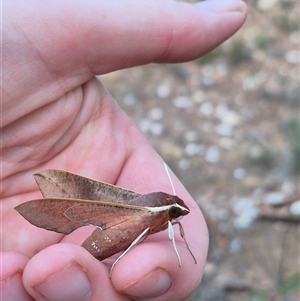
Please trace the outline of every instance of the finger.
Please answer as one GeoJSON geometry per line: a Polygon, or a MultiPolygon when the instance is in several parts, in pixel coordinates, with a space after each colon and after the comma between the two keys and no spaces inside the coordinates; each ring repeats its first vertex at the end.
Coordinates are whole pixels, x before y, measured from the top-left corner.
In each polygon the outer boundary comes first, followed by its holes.
{"type": "Polygon", "coordinates": [[[19,4],[18,17],[14,22],[22,22],[22,28],[29,40],[36,44],[39,52],[56,58],[56,63],[52,67],[61,68],[60,60],[65,65],[72,60],[89,64],[94,73],[103,73],[118,69],[151,62],[174,62],[190,60],[213,48],[234,33],[244,22],[246,15],[246,6],[242,1],[238,0],[216,1],[206,1],[193,5],[187,3],[172,1],[146,1],[140,2],[129,0],[125,1],[104,1],[100,2],[72,1],[65,1],[61,3],[49,2],[42,8],[38,5],[34,5],[35,0],[30,4],[19,4]],[[37,18],[43,20],[38,30],[30,31],[37,18]],[[31,23],[21,21],[30,17],[31,23]],[[44,36],[44,30],[48,31],[48,35],[44,36]],[[105,57],[105,61],[98,59],[105,57]]]}
{"type": "MultiPolygon", "coordinates": [[[[13,73],[14,79],[6,83],[9,99],[19,98],[23,99],[30,97],[26,106],[31,107],[37,98],[40,102],[45,99],[45,94],[50,93],[53,100],[58,97],[87,81],[95,74],[102,74],[120,69],[152,62],[180,62],[193,59],[209,51],[235,33],[245,20],[246,16],[246,6],[242,1],[236,0],[218,1],[205,1],[195,5],[174,1],[128,1],[65,1],[61,2],[49,1],[41,7],[37,1],[25,2],[20,2],[16,5],[6,2],[4,18],[13,23],[9,26],[5,21],[5,29],[4,46],[5,62],[13,66],[18,65],[18,73],[13,73]],[[43,87],[39,94],[32,95],[34,91],[43,87]],[[17,88],[21,83],[26,89],[17,88]],[[23,31],[15,30],[21,27],[23,31]]],[[[9,78],[9,72],[4,78],[9,78]]],[[[9,100],[5,105],[10,106],[9,100]]]]}
{"type": "Polygon", "coordinates": [[[12,301],[16,300],[33,301],[32,297],[28,294],[23,285],[22,278],[22,274],[26,264],[28,261],[28,257],[20,253],[16,252],[1,252],[0,254],[1,270],[0,277],[0,282],[1,290],[0,288],[1,296],[1,300],[12,301]]]}
{"type": "MultiPolygon", "coordinates": [[[[192,258],[187,256],[183,256],[182,261],[182,266],[179,267],[177,259],[172,247],[171,243],[166,242],[160,242],[160,244],[145,241],[132,250],[123,258],[117,263],[112,273],[112,281],[116,290],[126,295],[134,300],[146,300],[154,298],[157,300],[183,300],[194,291],[199,284],[204,266],[203,264],[195,264],[192,258]]],[[[184,254],[185,245],[179,244],[178,249],[180,255],[184,254]]],[[[203,260],[207,255],[203,254],[203,260]]]]}
{"type": "Polygon", "coordinates": [[[112,300],[121,301],[129,300],[116,292],[112,286],[108,274],[108,270],[106,266],[94,258],[85,250],[82,247],[70,244],[62,243],[47,248],[35,255],[28,263],[24,271],[23,279],[24,285],[29,293],[33,296],[35,300],[53,300],[58,301],[62,300],[87,301],[99,300],[108,301],[112,300]]]}

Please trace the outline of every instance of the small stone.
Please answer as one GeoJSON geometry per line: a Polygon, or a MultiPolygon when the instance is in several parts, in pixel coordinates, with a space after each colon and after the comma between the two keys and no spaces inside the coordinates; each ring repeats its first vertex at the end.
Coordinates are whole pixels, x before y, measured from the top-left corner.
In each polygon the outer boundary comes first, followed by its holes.
{"type": "Polygon", "coordinates": [[[284,181],[281,188],[282,192],[286,194],[286,195],[290,195],[294,194],[295,190],[295,185],[291,181],[285,180],[287,181],[284,181]]]}
{"type": "Polygon", "coordinates": [[[149,132],[154,135],[157,136],[161,135],[163,132],[164,127],[163,126],[161,123],[157,122],[153,122],[151,119],[147,118],[144,118],[139,121],[138,125],[141,131],[145,133],[148,132],[149,132]]]}
{"type": "Polygon", "coordinates": [[[300,216],[300,200],[294,202],[293,203],[290,207],[290,213],[294,215],[300,216]]]}
{"type": "Polygon", "coordinates": [[[193,105],[189,98],[185,96],[180,96],[176,98],[173,103],[174,103],[174,105],[178,108],[188,108],[192,106],[193,105]]]}
{"type": "Polygon", "coordinates": [[[219,162],[220,158],[220,152],[218,147],[214,145],[210,146],[207,150],[205,155],[205,159],[206,161],[211,163],[215,163],[219,162]]]}
{"type": "Polygon", "coordinates": [[[207,261],[205,265],[204,272],[205,276],[209,276],[207,277],[214,275],[218,270],[218,269],[215,263],[207,261]]]}
{"type": "Polygon", "coordinates": [[[225,104],[218,104],[216,107],[215,111],[215,115],[218,119],[223,120],[224,120],[224,116],[225,118],[229,111],[229,110],[227,105],[225,104]]]}
{"type": "Polygon", "coordinates": [[[150,130],[153,123],[151,122],[153,121],[148,118],[144,118],[142,119],[138,122],[138,125],[141,131],[145,133],[146,132],[150,130]]]}
{"type": "Polygon", "coordinates": [[[201,151],[204,148],[202,147],[201,146],[194,143],[190,143],[188,144],[187,144],[185,148],[185,152],[188,156],[192,156],[199,155],[201,151]]]}
{"type": "Polygon", "coordinates": [[[216,214],[219,220],[225,221],[229,221],[227,220],[230,218],[230,214],[227,208],[218,208],[220,209],[216,209],[216,214]]]}
{"type": "Polygon", "coordinates": [[[245,177],[246,171],[245,173],[245,169],[241,168],[236,168],[233,173],[234,177],[239,180],[241,180],[245,177]]]}
{"type": "Polygon", "coordinates": [[[186,141],[191,142],[195,141],[196,139],[197,141],[198,136],[197,132],[192,130],[191,130],[187,132],[186,132],[184,136],[186,140],[186,141]]]}
{"type": "Polygon", "coordinates": [[[263,156],[264,152],[263,148],[262,147],[258,145],[256,145],[252,146],[248,151],[248,154],[251,159],[256,160],[260,159],[263,156]]]}
{"type": "Polygon", "coordinates": [[[214,110],[214,109],[213,105],[209,102],[206,102],[202,104],[200,108],[200,112],[204,115],[208,116],[212,114],[214,110]]]}
{"type": "Polygon", "coordinates": [[[156,91],[156,95],[160,98],[166,98],[170,95],[171,89],[170,85],[166,83],[164,83],[159,86],[158,87],[156,91]]]}
{"type": "Polygon", "coordinates": [[[257,5],[260,10],[267,11],[273,8],[277,1],[278,0],[259,0],[257,3],[257,5]]]}
{"type": "Polygon", "coordinates": [[[202,66],[201,70],[202,76],[202,81],[203,85],[208,87],[212,86],[215,82],[215,75],[214,68],[211,66],[205,65],[207,66],[202,66]]]}
{"type": "Polygon", "coordinates": [[[285,55],[285,60],[289,63],[294,64],[298,64],[299,62],[299,55],[300,55],[298,50],[292,50],[288,51],[285,55]]]}
{"type": "Polygon", "coordinates": [[[186,170],[190,167],[190,163],[189,160],[188,160],[184,158],[180,160],[178,164],[178,165],[181,170],[186,170]]]}
{"type": "Polygon", "coordinates": [[[226,136],[228,137],[232,136],[233,133],[232,128],[230,125],[226,124],[220,124],[216,126],[215,131],[218,135],[222,136],[226,136]]]}
{"type": "Polygon", "coordinates": [[[199,90],[195,92],[191,95],[191,100],[195,103],[200,103],[204,101],[205,99],[205,94],[201,91],[199,90]]]}
{"type": "Polygon", "coordinates": [[[183,153],[182,148],[176,144],[172,142],[167,140],[159,145],[159,152],[162,157],[167,159],[169,160],[176,161],[183,157],[183,153]]]}
{"type": "Polygon", "coordinates": [[[258,72],[254,75],[248,76],[243,79],[243,89],[246,91],[254,91],[258,89],[260,85],[262,85],[266,79],[266,77],[267,77],[265,73],[261,71],[262,72],[258,72]]]}
{"type": "Polygon", "coordinates": [[[226,137],[222,138],[221,137],[219,144],[223,149],[230,150],[234,147],[235,144],[233,140],[229,138],[224,138],[226,137]]]}
{"type": "Polygon", "coordinates": [[[174,124],[173,125],[175,131],[179,133],[184,131],[186,127],[186,124],[181,120],[176,120],[174,124]]]}
{"type": "Polygon", "coordinates": [[[131,93],[127,93],[124,97],[123,99],[123,103],[127,106],[131,106],[135,105],[137,101],[135,95],[131,93]]]}
{"type": "Polygon", "coordinates": [[[266,52],[260,49],[256,49],[255,51],[254,49],[251,55],[252,59],[258,62],[262,62],[266,60],[267,54],[266,52]]]}
{"type": "Polygon", "coordinates": [[[161,120],[164,116],[164,112],[162,108],[158,107],[154,108],[153,108],[148,112],[148,116],[153,120],[161,120]]]}
{"type": "Polygon", "coordinates": [[[291,33],[290,32],[289,39],[292,43],[293,43],[298,45],[299,43],[299,31],[295,31],[291,33]]]}
{"type": "Polygon", "coordinates": [[[234,126],[235,125],[236,125],[240,122],[240,118],[238,114],[235,112],[231,110],[229,110],[227,106],[223,104],[219,104],[216,108],[215,111],[215,116],[223,123],[234,126]]]}
{"type": "Polygon", "coordinates": [[[278,205],[283,204],[286,197],[286,195],[284,193],[280,192],[271,192],[267,194],[266,194],[264,198],[265,203],[266,203],[270,205],[278,205]]]}
{"type": "Polygon", "coordinates": [[[237,215],[234,222],[236,227],[241,229],[248,228],[251,224],[253,220],[257,217],[259,211],[256,205],[250,199],[246,198],[241,198],[236,204],[234,207],[234,211],[237,215]]]}
{"type": "Polygon", "coordinates": [[[241,252],[242,245],[241,240],[237,237],[235,237],[235,239],[234,237],[230,243],[229,248],[230,253],[233,254],[237,254],[241,252]]]}
{"type": "Polygon", "coordinates": [[[155,122],[151,125],[151,126],[150,130],[152,134],[156,136],[160,136],[163,132],[164,127],[163,126],[161,123],[155,122]]]}

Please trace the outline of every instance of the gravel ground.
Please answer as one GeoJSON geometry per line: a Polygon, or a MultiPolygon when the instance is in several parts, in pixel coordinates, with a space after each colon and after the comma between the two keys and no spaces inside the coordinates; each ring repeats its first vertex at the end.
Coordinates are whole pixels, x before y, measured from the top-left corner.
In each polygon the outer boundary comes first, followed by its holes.
{"type": "Polygon", "coordinates": [[[236,35],[212,52],[197,60],[188,63],[172,65],[150,65],[116,72],[102,77],[104,84],[186,186],[205,214],[211,237],[209,257],[203,281],[199,288],[188,300],[216,301],[255,300],[299,300],[299,207],[299,124],[299,2],[295,0],[257,0],[245,2],[249,5],[249,16],[244,26],[236,35]]]}

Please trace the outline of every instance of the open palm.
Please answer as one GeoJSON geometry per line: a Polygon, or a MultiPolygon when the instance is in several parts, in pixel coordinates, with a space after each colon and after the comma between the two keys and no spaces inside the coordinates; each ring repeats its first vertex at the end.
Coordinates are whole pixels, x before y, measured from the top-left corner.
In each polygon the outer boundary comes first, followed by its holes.
{"type": "Polygon", "coordinates": [[[143,193],[158,191],[173,192],[161,159],[95,76],[120,69],[153,62],[178,62],[193,59],[212,49],[235,32],[242,24],[246,15],[245,6],[237,0],[225,1],[216,8],[213,0],[195,6],[171,1],[127,1],[49,1],[42,4],[34,1],[26,2],[8,2],[3,4],[3,53],[1,190],[2,214],[2,293],[5,300],[148,300],[182,300],[194,290],[201,280],[207,252],[208,240],[206,225],[197,206],[176,177],[172,175],[177,195],[187,204],[191,212],[182,222],[190,246],[198,261],[196,266],[179,235],[177,242],[183,265],[179,269],[177,259],[166,233],[162,232],[150,237],[143,243],[134,248],[116,265],[111,279],[108,278],[110,259],[100,262],[79,246],[92,230],[88,228],[82,228],[66,236],[34,227],[21,217],[13,208],[22,202],[41,197],[33,178],[32,173],[48,168],[63,169],[143,193]]]}

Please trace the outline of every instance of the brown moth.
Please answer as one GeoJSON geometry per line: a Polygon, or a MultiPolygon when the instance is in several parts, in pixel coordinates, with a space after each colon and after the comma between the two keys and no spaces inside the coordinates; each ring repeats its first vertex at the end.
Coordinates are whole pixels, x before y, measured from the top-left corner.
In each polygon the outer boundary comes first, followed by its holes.
{"type": "Polygon", "coordinates": [[[93,225],[97,227],[89,237],[82,243],[83,247],[95,257],[100,260],[107,258],[125,249],[125,252],[112,264],[111,273],[115,264],[134,246],[151,234],[167,229],[181,267],[181,261],[175,243],[172,224],[179,224],[180,233],[195,262],[196,260],[186,241],[182,225],[180,224],[179,219],[189,213],[189,209],[181,199],[176,196],[161,192],[148,193],[144,195],[109,184],[91,179],[62,170],[48,169],[33,175],[41,191],[44,198],[25,202],[14,208],[27,220],[35,226],[60,233],[68,234],[80,227],[88,225],[93,225]]]}

